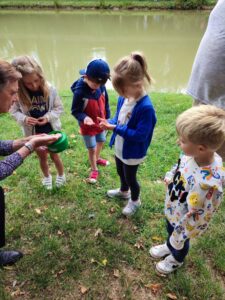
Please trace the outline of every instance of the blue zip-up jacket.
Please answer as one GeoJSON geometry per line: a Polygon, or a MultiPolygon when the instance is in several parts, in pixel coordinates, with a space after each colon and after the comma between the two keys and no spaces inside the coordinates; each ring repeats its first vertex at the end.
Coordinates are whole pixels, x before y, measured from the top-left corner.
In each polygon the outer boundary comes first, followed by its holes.
{"type": "Polygon", "coordinates": [[[106,86],[102,86],[98,89],[94,91],[90,88],[84,80],[83,77],[81,77],[71,85],[71,90],[73,93],[73,100],[71,110],[72,115],[77,119],[79,123],[82,122],[87,115],[85,112],[85,108],[87,104],[88,99],[95,99],[97,102],[101,95],[102,94],[104,94],[105,98],[105,103],[106,103],[105,107],[106,113],[106,118],[110,118],[110,111],[108,97],[107,91],[105,87],[106,86]]]}
{"type": "Polygon", "coordinates": [[[117,134],[124,138],[124,141],[122,154],[124,159],[138,159],[144,157],[151,142],[154,128],[156,123],[156,117],[154,108],[148,95],[146,95],[140,99],[134,107],[130,118],[127,124],[119,125],[118,123],[118,118],[120,110],[124,102],[125,98],[120,96],[118,99],[117,110],[115,115],[113,119],[108,120],[109,123],[116,125],[111,138],[110,142],[110,146],[114,145],[115,139],[117,134]]]}

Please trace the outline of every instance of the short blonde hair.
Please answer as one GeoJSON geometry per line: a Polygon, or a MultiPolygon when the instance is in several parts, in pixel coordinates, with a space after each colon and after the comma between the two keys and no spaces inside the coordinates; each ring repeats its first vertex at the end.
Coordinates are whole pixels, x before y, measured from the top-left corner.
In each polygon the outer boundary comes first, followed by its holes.
{"type": "Polygon", "coordinates": [[[113,69],[112,76],[112,82],[113,86],[117,92],[121,95],[123,94],[124,87],[128,85],[134,85],[141,82],[143,84],[144,79],[146,79],[146,81],[149,85],[151,82],[151,77],[148,71],[147,64],[144,54],[140,52],[132,52],[131,54],[120,59],[114,67],[113,69]]]}
{"type": "Polygon", "coordinates": [[[211,105],[201,105],[199,106],[195,106],[185,111],[179,115],[176,121],[176,128],[178,135],[183,137],[187,139],[191,142],[198,145],[204,145],[214,151],[218,150],[225,140],[225,111],[221,109],[211,105]]]}
{"type": "MultiPolygon", "coordinates": [[[[12,64],[16,69],[17,71],[21,73],[22,77],[30,74],[35,73],[40,77],[41,81],[41,89],[44,95],[45,102],[46,100],[47,102],[49,95],[49,88],[46,80],[44,76],[43,71],[41,67],[34,58],[30,56],[24,55],[25,56],[20,56],[13,59],[12,64]]],[[[30,97],[26,88],[24,85],[22,78],[19,81],[19,100],[25,105],[29,108],[31,107],[31,102],[30,97]]]]}

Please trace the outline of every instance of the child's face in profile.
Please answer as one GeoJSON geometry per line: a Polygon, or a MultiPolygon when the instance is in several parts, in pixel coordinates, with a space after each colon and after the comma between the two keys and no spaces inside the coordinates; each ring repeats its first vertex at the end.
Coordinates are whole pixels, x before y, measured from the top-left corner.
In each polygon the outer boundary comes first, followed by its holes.
{"type": "Polygon", "coordinates": [[[186,138],[181,136],[180,135],[177,141],[177,143],[181,149],[184,153],[185,155],[189,156],[193,156],[193,157],[197,155],[198,151],[198,145],[195,144],[191,142],[186,138]]]}
{"type": "Polygon", "coordinates": [[[84,76],[84,79],[88,86],[93,90],[98,90],[96,89],[100,88],[101,84],[96,82],[92,80],[86,76],[84,76]]]}
{"type": "Polygon", "coordinates": [[[25,87],[31,91],[34,92],[39,91],[41,88],[41,80],[40,76],[37,73],[33,72],[35,73],[28,74],[23,76],[22,80],[25,87]]]}

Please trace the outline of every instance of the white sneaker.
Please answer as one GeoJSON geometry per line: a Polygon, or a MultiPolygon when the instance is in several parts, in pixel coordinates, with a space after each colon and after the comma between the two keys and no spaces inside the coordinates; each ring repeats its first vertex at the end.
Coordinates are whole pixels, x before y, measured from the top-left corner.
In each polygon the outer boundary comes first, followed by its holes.
{"type": "Polygon", "coordinates": [[[52,177],[50,174],[48,177],[44,177],[42,181],[42,185],[48,190],[51,190],[52,188],[52,177]]]}
{"type": "Polygon", "coordinates": [[[124,192],[121,191],[119,187],[118,189],[108,190],[107,192],[107,196],[111,198],[115,197],[119,197],[123,199],[129,199],[131,194],[130,191],[124,192]]]}
{"type": "Polygon", "coordinates": [[[66,178],[64,173],[63,175],[59,176],[61,175],[57,175],[56,177],[56,181],[55,184],[56,182],[56,187],[58,187],[58,188],[62,186],[66,183],[66,178]]]}
{"type": "Polygon", "coordinates": [[[175,270],[183,265],[183,262],[181,263],[176,260],[171,253],[170,255],[165,258],[165,259],[161,261],[156,264],[156,268],[158,272],[164,274],[168,274],[175,271],[175,270]]]}
{"type": "Polygon", "coordinates": [[[158,245],[150,248],[149,252],[152,257],[158,259],[158,258],[162,258],[170,254],[171,254],[171,252],[168,247],[166,243],[164,244],[158,245]]]}
{"type": "Polygon", "coordinates": [[[126,216],[130,216],[134,214],[138,209],[141,205],[141,203],[140,199],[136,201],[133,201],[130,199],[127,204],[122,211],[122,213],[126,216]]]}

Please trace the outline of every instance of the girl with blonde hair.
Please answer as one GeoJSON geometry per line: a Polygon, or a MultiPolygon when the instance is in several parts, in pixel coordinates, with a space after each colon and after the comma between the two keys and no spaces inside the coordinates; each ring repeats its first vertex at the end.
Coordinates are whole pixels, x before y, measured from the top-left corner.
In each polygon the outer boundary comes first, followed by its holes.
{"type": "MultiPolygon", "coordinates": [[[[16,58],[12,61],[12,65],[23,75],[19,81],[19,101],[14,103],[10,111],[12,115],[21,126],[25,136],[28,136],[34,134],[48,133],[54,130],[60,130],[61,128],[60,116],[63,111],[62,103],[55,88],[48,83],[45,78],[41,67],[32,57],[26,56],[21,56],[16,58]]],[[[42,181],[43,186],[47,189],[52,189],[52,177],[50,173],[48,162],[48,152],[47,148],[40,148],[36,150],[44,177],[42,181]]],[[[58,154],[56,153],[49,152],[51,158],[55,165],[57,171],[56,186],[59,187],[63,185],[66,181],[63,164],[58,154]]]]}

